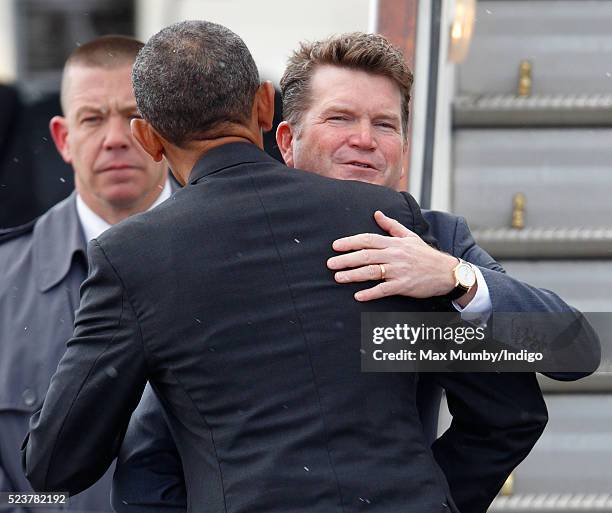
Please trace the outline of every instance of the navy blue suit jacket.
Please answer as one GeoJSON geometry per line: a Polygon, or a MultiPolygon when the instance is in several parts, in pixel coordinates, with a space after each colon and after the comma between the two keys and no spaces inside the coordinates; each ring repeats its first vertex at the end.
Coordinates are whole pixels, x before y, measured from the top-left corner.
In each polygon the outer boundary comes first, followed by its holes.
{"type": "MultiPolygon", "coordinates": [[[[575,312],[574,309],[553,292],[531,286],[507,275],[503,267],[475,242],[465,218],[440,211],[422,210],[423,216],[429,224],[432,236],[436,239],[439,249],[462,259],[479,267],[488,286],[493,312],[575,312]]],[[[442,390],[425,373],[419,382],[418,401],[419,408],[426,435],[432,444],[437,437],[438,418],[442,390]]],[[[554,380],[567,381],[577,380],[589,374],[582,372],[573,373],[545,373],[554,380]]],[[[475,485],[467,483],[463,486],[450,479],[451,488],[456,497],[464,494],[475,485]]],[[[584,338],[594,345],[598,345],[597,337],[594,333],[584,338]]],[[[598,353],[594,348],[591,353],[598,353]]]]}

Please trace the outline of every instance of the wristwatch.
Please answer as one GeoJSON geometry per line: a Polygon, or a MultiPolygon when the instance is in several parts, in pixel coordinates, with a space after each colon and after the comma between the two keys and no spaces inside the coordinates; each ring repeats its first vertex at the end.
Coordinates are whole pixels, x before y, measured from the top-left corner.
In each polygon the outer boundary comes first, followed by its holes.
{"type": "Polygon", "coordinates": [[[455,281],[455,287],[445,296],[451,300],[456,300],[468,292],[476,283],[476,273],[471,265],[463,260],[458,258],[459,263],[452,271],[455,281]]]}

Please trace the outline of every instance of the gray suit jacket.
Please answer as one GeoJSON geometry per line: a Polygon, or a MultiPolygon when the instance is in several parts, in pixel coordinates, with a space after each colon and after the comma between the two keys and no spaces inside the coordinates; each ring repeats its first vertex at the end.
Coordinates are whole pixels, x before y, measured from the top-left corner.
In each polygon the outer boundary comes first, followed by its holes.
{"type": "MultiPolygon", "coordinates": [[[[132,418],[120,453],[113,485],[113,507],[120,513],[149,512],[178,512],[186,510],[186,499],[181,462],[164,417],[164,413],[152,389],[148,385],[142,399],[132,418]]],[[[535,288],[507,276],[503,268],[485,251],[476,244],[464,218],[442,212],[424,210],[423,214],[431,228],[431,233],[438,241],[440,249],[479,266],[488,284],[494,311],[565,311],[571,308],[552,292],[535,288]]],[[[432,444],[436,438],[439,408],[442,390],[429,375],[422,375],[419,383],[418,406],[426,436],[432,444]]],[[[462,476],[460,467],[454,475],[448,475],[452,464],[445,468],[453,496],[462,511],[467,511],[467,506],[478,491],[477,485],[467,482],[472,476],[462,476]]],[[[552,376],[563,379],[578,379],[582,374],[571,376],[552,376]]]]}
{"type": "MultiPolygon", "coordinates": [[[[33,222],[17,230],[9,230],[0,235],[0,273],[2,280],[0,291],[0,395],[0,491],[27,491],[32,490],[21,469],[20,446],[28,430],[28,422],[32,413],[40,408],[51,378],[73,332],[74,313],[79,304],[79,288],[87,273],[86,244],[76,210],[76,197],[74,193],[33,222]]],[[[108,472],[95,486],[70,500],[70,511],[112,511],[109,500],[111,472],[108,472]]],[[[38,507],[32,511],[39,513],[55,511],[38,507]]],[[[11,513],[20,513],[27,510],[15,509],[11,513]]]]}

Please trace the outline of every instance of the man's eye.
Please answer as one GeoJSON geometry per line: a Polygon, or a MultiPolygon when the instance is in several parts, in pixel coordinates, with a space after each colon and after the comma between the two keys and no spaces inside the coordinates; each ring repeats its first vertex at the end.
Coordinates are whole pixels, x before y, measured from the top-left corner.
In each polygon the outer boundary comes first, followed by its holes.
{"type": "Polygon", "coordinates": [[[396,130],[396,126],[392,123],[386,122],[380,122],[376,124],[376,125],[382,128],[393,130],[396,130]]]}
{"type": "Polygon", "coordinates": [[[327,117],[328,121],[345,121],[349,119],[348,116],[338,115],[334,115],[336,116],[329,116],[328,119],[327,117]]]}
{"type": "Polygon", "coordinates": [[[80,121],[84,124],[90,125],[99,123],[102,119],[101,116],[88,116],[84,118],[80,121]]]}

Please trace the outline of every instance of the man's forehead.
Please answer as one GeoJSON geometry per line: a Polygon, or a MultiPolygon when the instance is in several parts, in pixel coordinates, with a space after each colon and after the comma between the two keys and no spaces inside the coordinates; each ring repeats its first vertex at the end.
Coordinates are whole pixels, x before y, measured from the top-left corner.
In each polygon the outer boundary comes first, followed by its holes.
{"type": "Polygon", "coordinates": [[[89,66],[77,64],[70,66],[65,70],[62,86],[62,95],[67,107],[72,107],[86,103],[102,104],[112,101],[124,104],[136,105],[131,82],[131,64],[127,63],[123,66],[110,68],[89,66]]]}
{"type": "Polygon", "coordinates": [[[390,113],[401,115],[401,93],[398,85],[390,78],[378,73],[373,73],[358,69],[327,64],[316,67],[311,77],[311,106],[317,105],[324,108],[326,104],[341,103],[346,100],[350,102],[358,100],[360,104],[365,105],[376,103],[390,113]]]}
{"type": "Polygon", "coordinates": [[[355,68],[333,64],[319,64],[312,69],[311,77],[311,81],[315,82],[323,83],[330,80],[367,80],[388,82],[390,86],[394,86],[399,90],[399,86],[395,83],[393,79],[379,72],[370,71],[360,68],[355,68]]]}

